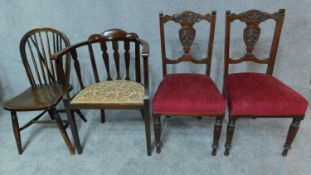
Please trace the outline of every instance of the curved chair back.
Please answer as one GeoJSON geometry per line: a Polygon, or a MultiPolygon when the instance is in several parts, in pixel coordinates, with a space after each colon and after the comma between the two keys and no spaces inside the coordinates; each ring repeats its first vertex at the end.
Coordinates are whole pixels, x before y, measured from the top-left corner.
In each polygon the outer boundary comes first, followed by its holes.
{"type": "Polygon", "coordinates": [[[177,64],[181,62],[186,62],[184,61],[191,62],[197,64],[206,64],[206,74],[209,75],[210,73],[212,54],[214,38],[215,27],[216,19],[216,11],[212,11],[212,13],[203,15],[190,11],[185,11],[179,14],[175,14],[171,16],[160,13],[159,17],[160,23],[161,48],[162,52],[162,56],[163,76],[167,75],[167,64],[177,64]],[[180,24],[181,27],[179,31],[179,38],[181,43],[183,47],[184,52],[182,56],[176,59],[167,58],[166,53],[165,39],[164,24],[170,21],[172,21],[176,23],[180,24]],[[206,58],[194,58],[190,53],[192,45],[196,35],[196,31],[194,28],[195,24],[202,21],[206,21],[210,23],[210,29],[208,43],[208,49],[206,58]]]}
{"type": "MultiPolygon", "coordinates": [[[[42,85],[55,84],[56,82],[56,67],[54,62],[50,58],[53,54],[57,52],[70,45],[70,42],[65,34],[55,29],[49,28],[36,28],[26,33],[22,38],[20,42],[20,52],[23,63],[30,83],[33,88],[38,85],[42,85]]],[[[65,64],[70,66],[70,63],[65,64]]],[[[66,57],[70,57],[67,54],[66,57]]],[[[67,73],[68,71],[66,67],[67,73]]]]}
{"type": "Polygon", "coordinates": [[[227,11],[226,16],[226,20],[225,43],[225,67],[224,78],[228,75],[229,64],[237,64],[241,63],[245,61],[251,61],[260,64],[268,64],[266,73],[272,75],[277,52],[281,33],[282,28],[285,14],[285,10],[280,8],[279,12],[273,13],[272,14],[264,12],[257,10],[251,10],[238,14],[231,13],[230,11],[227,11]],[[270,54],[268,58],[258,59],[253,53],[257,42],[260,36],[261,30],[259,26],[260,24],[269,19],[275,20],[275,25],[274,34],[270,51],[270,54]],[[243,37],[246,48],[246,55],[238,59],[232,59],[230,56],[230,35],[231,23],[237,20],[246,24],[246,28],[245,26],[243,33],[243,37]]]}
{"type": "MultiPolygon", "coordinates": [[[[81,89],[84,89],[86,85],[91,84],[84,81],[82,71],[88,66],[81,66],[80,62],[90,61],[95,82],[103,81],[103,77],[105,77],[105,80],[114,80],[112,79],[121,80],[119,79],[131,80],[131,75],[135,74],[135,81],[141,83],[142,83],[142,75],[144,79],[143,83],[147,89],[148,83],[148,63],[149,47],[147,43],[139,38],[137,34],[133,33],[128,33],[120,29],[113,29],[105,31],[101,34],[94,34],[89,37],[88,40],[73,45],[61,51],[52,57],[58,62],[62,56],[70,53],[71,57],[73,60],[75,70],[81,89]],[[104,65],[106,74],[106,76],[99,74],[100,65],[104,65]],[[133,60],[134,64],[135,62],[133,72],[130,72],[130,64],[133,60]],[[141,54],[144,59],[143,68],[141,68],[141,54]],[[121,75],[123,67],[125,68],[125,75],[121,75]],[[131,45],[134,49],[134,52],[130,52],[131,45]],[[131,59],[131,53],[133,53],[135,59],[131,59]],[[121,51],[120,45],[124,46],[122,53],[121,51]],[[143,47],[140,53],[140,45],[144,46],[143,47]],[[99,52],[95,52],[95,49],[100,50],[99,52]],[[123,57],[124,59],[124,65],[120,65],[123,63],[123,57]],[[87,50],[87,53],[83,52],[83,51],[87,50]],[[115,69],[115,71],[111,71],[111,69],[115,69]],[[141,70],[143,70],[143,74],[141,70]]],[[[62,84],[68,84],[69,78],[66,76],[64,71],[60,69],[59,72],[60,73],[59,78],[62,84]]]]}

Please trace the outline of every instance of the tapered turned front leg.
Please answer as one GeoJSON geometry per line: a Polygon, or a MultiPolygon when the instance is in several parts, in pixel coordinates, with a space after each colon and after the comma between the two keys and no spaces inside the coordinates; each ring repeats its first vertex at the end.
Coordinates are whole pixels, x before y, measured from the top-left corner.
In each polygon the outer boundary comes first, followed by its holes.
{"type": "Polygon", "coordinates": [[[227,133],[226,137],[225,150],[224,154],[227,156],[229,155],[229,153],[231,146],[233,136],[235,128],[235,120],[231,119],[229,119],[229,122],[227,128],[227,133]]]}
{"type": "Polygon", "coordinates": [[[212,155],[215,156],[216,156],[217,150],[219,146],[219,141],[221,134],[222,127],[222,123],[223,117],[217,117],[216,120],[216,122],[214,126],[214,134],[213,138],[212,151],[212,155]]]}
{"type": "Polygon", "coordinates": [[[101,110],[101,123],[105,123],[106,119],[105,114],[105,110],[101,109],[100,112],[101,110]]]}
{"type": "Polygon", "coordinates": [[[294,118],[290,126],[287,137],[282,154],[285,158],[286,157],[289,149],[291,148],[291,145],[298,131],[301,120],[300,119],[296,119],[294,118]]]}
{"type": "Polygon", "coordinates": [[[55,108],[49,111],[51,117],[52,115],[55,120],[61,134],[71,155],[75,154],[73,153],[75,152],[73,147],[72,146],[66,131],[62,121],[56,109],[55,108]]]}
{"type": "Polygon", "coordinates": [[[146,138],[147,150],[147,155],[150,156],[151,156],[151,140],[150,123],[150,112],[149,108],[150,108],[149,104],[149,100],[144,100],[144,105],[143,116],[145,117],[143,117],[145,125],[146,138]]]}
{"type": "Polygon", "coordinates": [[[159,153],[161,152],[161,143],[160,139],[161,135],[161,115],[154,115],[154,126],[155,132],[156,148],[156,152],[159,153]]]}
{"type": "Polygon", "coordinates": [[[20,133],[20,130],[18,121],[16,111],[11,111],[11,115],[12,121],[13,130],[17,146],[18,152],[21,155],[23,151],[22,148],[20,133]]]}

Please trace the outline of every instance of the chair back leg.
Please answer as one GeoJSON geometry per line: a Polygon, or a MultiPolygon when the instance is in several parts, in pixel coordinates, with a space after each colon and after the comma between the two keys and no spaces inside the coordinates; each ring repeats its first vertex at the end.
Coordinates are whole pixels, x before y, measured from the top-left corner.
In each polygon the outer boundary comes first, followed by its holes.
{"type": "Polygon", "coordinates": [[[101,111],[101,123],[105,123],[106,122],[105,111],[104,109],[99,110],[101,111]]]}
{"type": "Polygon", "coordinates": [[[56,123],[63,138],[69,151],[71,155],[74,155],[74,148],[73,148],[66,131],[65,128],[64,124],[59,115],[56,109],[54,107],[52,110],[48,111],[51,117],[51,118],[55,119],[56,123]]]}
{"type": "Polygon", "coordinates": [[[82,153],[82,149],[80,141],[78,132],[75,119],[74,113],[75,112],[71,110],[69,105],[69,101],[68,100],[64,100],[63,102],[65,107],[68,119],[68,120],[72,134],[73,138],[74,138],[75,146],[77,150],[78,154],[81,154],[82,153]]]}

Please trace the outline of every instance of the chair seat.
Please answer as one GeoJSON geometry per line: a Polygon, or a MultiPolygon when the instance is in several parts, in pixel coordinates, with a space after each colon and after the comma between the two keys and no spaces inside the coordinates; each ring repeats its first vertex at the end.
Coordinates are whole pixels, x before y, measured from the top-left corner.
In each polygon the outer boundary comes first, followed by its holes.
{"type": "Polygon", "coordinates": [[[160,84],[158,89],[154,97],[153,103],[153,107],[154,113],[162,114],[166,114],[187,115],[220,115],[224,114],[225,110],[225,102],[224,98],[219,91],[214,83],[209,76],[205,75],[197,74],[172,74],[166,76],[160,84]]]}
{"type": "Polygon", "coordinates": [[[31,87],[26,90],[17,96],[9,100],[4,103],[3,107],[8,110],[22,111],[35,110],[39,110],[46,109],[50,107],[55,106],[62,98],[64,91],[64,89],[59,85],[42,85],[35,87],[31,87]]]}
{"type": "Polygon", "coordinates": [[[307,100],[302,96],[286,85],[277,79],[270,75],[259,73],[237,73],[231,74],[225,79],[225,86],[227,94],[228,104],[229,109],[233,117],[239,115],[256,115],[264,117],[267,116],[288,116],[292,115],[299,116],[303,116],[307,108],[308,104],[307,100]]]}
{"type": "Polygon", "coordinates": [[[133,81],[123,80],[114,80],[110,81],[104,81],[92,84],[80,91],[72,100],[70,104],[74,106],[75,105],[88,105],[89,107],[92,105],[103,105],[107,104],[128,105],[143,105],[144,101],[144,86],[141,84],[133,81]]]}

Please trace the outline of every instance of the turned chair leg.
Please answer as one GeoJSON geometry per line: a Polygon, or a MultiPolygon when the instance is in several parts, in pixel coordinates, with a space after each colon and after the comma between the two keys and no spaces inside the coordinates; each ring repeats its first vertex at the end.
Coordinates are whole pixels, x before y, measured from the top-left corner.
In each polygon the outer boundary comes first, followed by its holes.
{"type": "Polygon", "coordinates": [[[219,146],[219,140],[221,135],[222,125],[223,115],[222,117],[218,117],[216,118],[216,122],[214,126],[214,134],[213,138],[212,151],[212,155],[215,156],[216,156],[217,150],[219,146]]]}
{"type": "Polygon", "coordinates": [[[147,155],[150,156],[151,156],[151,140],[150,123],[150,113],[149,108],[150,110],[149,104],[149,100],[145,100],[144,103],[144,110],[142,110],[144,122],[145,124],[146,139],[147,149],[147,155]]]}
{"type": "Polygon", "coordinates": [[[232,140],[235,128],[235,120],[231,119],[229,119],[229,122],[227,128],[226,142],[225,145],[225,153],[224,151],[225,156],[228,156],[230,151],[232,140]]]}
{"type": "Polygon", "coordinates": [[[21,155],[23,151],[22,148],[20,133],[20,130],[18,121],[16,111],[11,111],[11,115],[12,121],[13,130],[16,142],[19,155],[21,155]]]}
{"type": "Polygon", "coordinates": [[[72,146],[66,131],[62,121],[56,109],[55,108],[51,110],[50,109],[49,113],[51,117],[51,118],[55,119],[56,123],[63,138],[69,151],[71,155],[74,155],[75,150],[74,149],[72,146]]]}
{"type": "Polygon", "coordinates": [[[74,139],[76,149],[77,149],[78,154],[81,154],[82,153],[82,149],[80,141],[78,132],[76,124],[75,118],[73,113],[75,112],[71,111],[68,100],[64,100],[64,104],[66,111],[72,135],[74,139]]]}
{"type": "Polygon", "coordinates": [[[105,111],[104,109],[99,110],[101,111],[101,123],[105,123],[106,122],[105,111]]]}
{"type": "Polygon", "coordinates": [[[291,145],[292,143],[295,138],[296,135],[298,131],[301,120],[302,119],[298,119],[294,118],[292,122],[288,131],[288,132],[285,144],[284,143],[284,148],[282,154],[285,158],[287,156],[289,149],[290,151],[291,145]]]}
{"type": "Polygon", "coordinates": [[[156,147],[156,152],[159,153],[161,152],[161,143],[160,139],[161,135],[161,115],[154,115],[154,128],[155,132],[153,133],[155,133],[156,147]]]}

